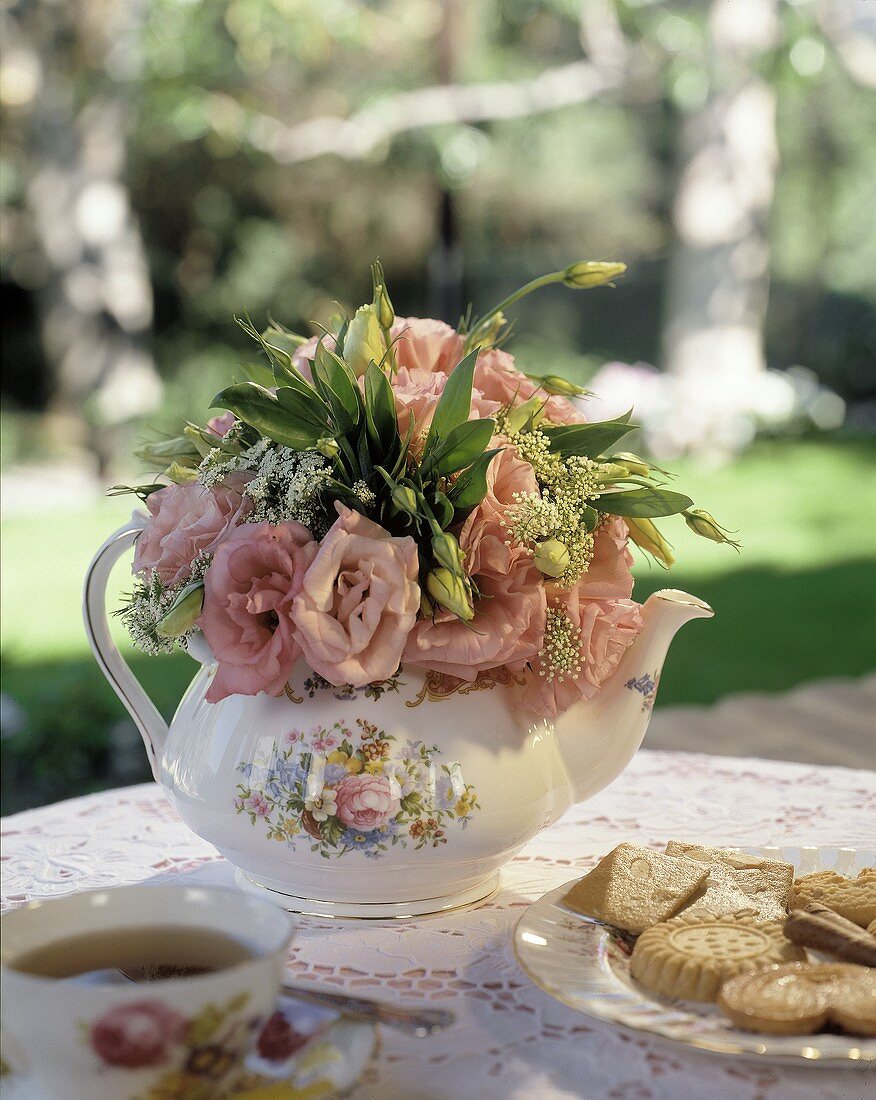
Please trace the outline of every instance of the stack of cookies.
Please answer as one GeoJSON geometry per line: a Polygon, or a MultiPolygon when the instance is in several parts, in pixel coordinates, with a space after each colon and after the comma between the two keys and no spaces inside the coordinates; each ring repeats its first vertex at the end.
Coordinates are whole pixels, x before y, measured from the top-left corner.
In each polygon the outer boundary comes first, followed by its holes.
{"type": "Polygon", "coordinates": [[[619,845],[563,897],[563,906],[636,938],[630,961],[630,975],[654,994],[704,1002],[715,1002],[737,1025],[750,1030],[799,1035],[834,1025],[853,1034],[876,1036],[876,869],[867,868],[855,880],[827,871],[795,879],[792,864],[671,840],[663,853],[626,844],[619,845]],[[829,963],[810,962],[806,947],[841,961],[829,963]]]}

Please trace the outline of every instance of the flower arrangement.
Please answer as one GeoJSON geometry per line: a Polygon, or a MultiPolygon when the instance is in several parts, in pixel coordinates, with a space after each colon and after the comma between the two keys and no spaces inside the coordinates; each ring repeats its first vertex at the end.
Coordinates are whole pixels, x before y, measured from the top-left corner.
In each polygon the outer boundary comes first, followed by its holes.
{"type": "Polygon", "coordinates": [[[665,487],[667,474],[637,455],[613,449],[635,426],[628,415],[588,424],[581,406],[586,391],[561,378],[524,373],[502,346],[508,308],[523,295],[552,282],[583,290],[604,285],[626,270],[623,264],[583,262],[534,280],[479,318],[466,317],[456,330],[437,320],[395,317],[380,263],[372,265],[373,301],[317,338],[305,339],[274,323],[261,333],[247,320],[239,322],[260,347],[263,358],[213,400],[223,414],[136,452],[162,479],[132,488],[149,510],[135,548],[135,589],[121,613],[135,644],[149,653],[168,651],[201,630],[218,664],[206,698],[214,703],[230,695],[283,694],[296,663],[302,658],[319,681],[345,692],[391,682],[401,666],[415,666],[458,682],[509,672],[521,686],[519,705],[550,717],[597,693],[643,625],[639,606],[632,598],[630,541],[668,568],[673,552],[653,520],[678,513],[698,535],[735,546],[727,532],[688,497],[665,487]]]}

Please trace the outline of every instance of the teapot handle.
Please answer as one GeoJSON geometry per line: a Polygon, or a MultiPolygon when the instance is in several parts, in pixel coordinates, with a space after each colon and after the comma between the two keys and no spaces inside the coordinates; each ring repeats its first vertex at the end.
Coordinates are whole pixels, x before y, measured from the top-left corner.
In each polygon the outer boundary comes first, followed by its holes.
{"type": "Polygon", "coordinates": [[[144,742],[153,776],[158,782],[160,773],[159,758],[169,732],[167,724],[123,658],[111,637],[106,611],[106,588],[110,573],[117,560],[133,546],[143,526],[135,517],[130,522],[113,533],[98,550],[87,571],[83,591],[83,619],[88,639],[96,660],[109,683],[133,720],[144,742]]]}

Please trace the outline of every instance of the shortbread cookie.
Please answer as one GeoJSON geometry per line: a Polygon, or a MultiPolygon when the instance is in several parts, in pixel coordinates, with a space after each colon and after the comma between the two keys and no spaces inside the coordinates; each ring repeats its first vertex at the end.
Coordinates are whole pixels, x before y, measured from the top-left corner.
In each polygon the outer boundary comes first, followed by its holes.
{"type": "Polygon", "coordinates": [[[698,863],[684,859],[674,859],[652,850],[625,843],[617,847],[605,857],[564,896],[562,903],[565,907],[633,933],[640,933],[652,925],[673,915],[704,884],[709,870],[698,863]]]}
{"type": "Polygon", "coordinates": [[[797,879],[794,884],[793,903],[795,908],[804,908],[814,901],[828,907],[859,926],[866,927],[876,919],[876,868],[863,868],[855,879],[846,878],[834,871],[821,871],[797,879]]]}
{"type": "Polygon", "coordinates": [[[714,1001],[723,982],[736,974],[777,963],[806,959],[805,952],[785,938],[781,924],[745,916],[685,912],[679,916],[648,929],[637,940],[630,962],[630,974],[649,990],[667,996],[697,1001],[714,1001]]]}
{"type": "Polygon", "coordinates": [[[708,865],[710,869],[709,879],[700,893],[694,897],[688,907],[689,911],[702,911],[720,914],[749,912],[763,919],[782,920],[788,911],[793,879],[793,868],[791,864],[716,848],[705,847],[678,841],[671,841],[665,846],[668,855],[696,860],[708,865]]]}
{"type": "Polygon", "coordinates": [[[876,936],[876,919],[875,919],[869,923],[866,930],[872,935],[876,936]]]}
{"type": "Polygon", "coordinates": [[[876,971],[868,967],[839,963],[822,964],[795,962],[740,975],[726,982],[720,990],[718,1006],[737,1026],[752,1031],[776,1034],[812,1034],[830,1024],[838,1025],[851,1034],[866,1036],[876,1035],[876,971]]]}

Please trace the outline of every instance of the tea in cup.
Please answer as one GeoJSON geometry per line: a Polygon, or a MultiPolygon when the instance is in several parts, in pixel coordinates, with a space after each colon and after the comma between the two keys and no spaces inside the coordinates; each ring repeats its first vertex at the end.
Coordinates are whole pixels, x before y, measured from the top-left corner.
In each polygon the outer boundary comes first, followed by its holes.
{"type": "Polygon", "coordinates": [[[198,887],[149,885],[117,888],[31,903],[2,917],[0,964],[3,1061],[13,1080],[23,1078],[21,1095],[33,1100],[144,1100],[151,1097],[214,1100],[232,1089],[259,1029],[276,1007],[292,925],[286,914],[269,902],[226,890],[198,887]]]}

